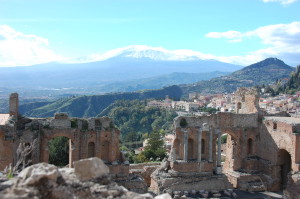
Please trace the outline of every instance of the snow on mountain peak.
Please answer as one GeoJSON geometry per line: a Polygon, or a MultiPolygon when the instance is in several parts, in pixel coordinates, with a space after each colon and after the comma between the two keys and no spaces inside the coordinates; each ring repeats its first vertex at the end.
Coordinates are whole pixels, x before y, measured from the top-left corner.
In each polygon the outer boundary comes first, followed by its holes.
{"type": "Polygon", "coordinates": [[[116,57],[120,57],[143,58],[148,58],[153,60],[170,61],[177,61],[198,60],[200,59],[203,60],[213,59],[209,55],[194,51],[190,50],[175,50],[173,51],[165,49],[161,47],[153,47],[145,45],[131,45],[126,47],[114,49],[103,53],[95,53],[87,56],[74,59],[65,61],[64,63],[83,63],[101,61],[116,57]]]}

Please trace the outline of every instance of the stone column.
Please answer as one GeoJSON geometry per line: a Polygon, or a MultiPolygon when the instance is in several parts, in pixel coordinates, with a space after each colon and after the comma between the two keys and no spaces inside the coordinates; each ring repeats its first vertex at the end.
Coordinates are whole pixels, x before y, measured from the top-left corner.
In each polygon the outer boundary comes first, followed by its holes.
{"type": "Polygon", "coordinates": [[[202,153],[201,149],[202,151],[202,129],[201,126],[198,130],[198,152],[197,161],[200,162],[201,162],[201,157],[202,153]]]}
{"type": "Polygon", "coordinates": [[[218,136],[218,147],[217,162],[217,168],[216,172],[217,174],[221,174],[222,173],[221,170],[221,132],[218,128],[217,130],[218,136]]]}
{"type": "Polygon", "coordinates": [[[188,159],[188,132],[185,128],[183,131],[184,135],[184,155],[183,159],[186,163],[188,159]]]}
{"type": "Polygon", "coordinates": [[[209,156],[208,161],[210,162],[214,161],[212,159],[213,150],[212,146],[213,148],[213,130],[210,130],[209,133],[209,156]]]}
{"type": "Polygon", "coordinates": [[[18,110],[19,102],[18,93],[12,93],[11,95],[10,93],[9,102],[9,112],[10,116],[15,116],[17,119],[18,115],[18,110]]]}

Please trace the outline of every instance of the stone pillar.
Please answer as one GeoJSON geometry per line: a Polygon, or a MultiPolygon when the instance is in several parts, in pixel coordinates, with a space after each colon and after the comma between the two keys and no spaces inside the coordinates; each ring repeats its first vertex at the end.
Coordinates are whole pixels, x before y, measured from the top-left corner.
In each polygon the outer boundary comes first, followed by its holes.
{"type": "Polygon", "coordinates": [[[184,155],[183,159],[186,163],[188,159],[188,131],[187,130],[183,130],[184,134],[184,155]]]}
{"type": "Polygon", "coordinates": [[[217,130],[218,138],[218,146],[217,161],[217,168],[216,172],[217,174],[221,174],[222,173],[221,170],[221,132],[218,128],[217,130]]]}
{"type": "Polygon", "coordinates": [[[209,162],[213,162],[212,158],[213,150],[213,130],[210,130],[209,133],[209,156],[208,160],[209,162]]]}
{"type": "Polygon", "coordinates": [[[198,130],[198,152],[197,161],[200,162],[201,162],[201,157],[202,153],[201,149],[202,151],[202,129],[201,126],[198,130]]]}
{"type": "Polygon", "coordinates": [[[17,119],[18,113],[18,106],[19,104],[18,93],[12,93],[11,95],[10,93],[9,102],[9,115],[11,116],[15,116],[17,119]]]}

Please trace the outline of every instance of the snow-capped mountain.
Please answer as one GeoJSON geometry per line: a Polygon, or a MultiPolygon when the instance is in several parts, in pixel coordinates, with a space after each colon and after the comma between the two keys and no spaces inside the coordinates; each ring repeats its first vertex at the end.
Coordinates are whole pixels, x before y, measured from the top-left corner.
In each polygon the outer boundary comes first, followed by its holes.
{"type": "Polygon", "coordinates": [[[101,91],[101,88],[105,87],[105,91],[110,90],[110,91],[119,90],[119,84],[126,84],[121,82],[127,82],[125,81],[135,82],[134,85],[127,87],[135,87],[141,89],[155,88],[155,83],[160,81],[160,85],[167,85],[168,81],[165,79],[170,75],[177,80],[172,82],[180,83],[191,82],[196,74],[205,74],[210,73],[211,78],[219,75],[214,71],[229,73],[243,68],[237,65],[221,62],[208,58],[200,53],[189,50],[179,50],[171,51],[159,47],[139,46],[134,45],[123,48],[114,49],[103,54],[95,54],[63,62],[54,62],[30,66],[16,67],[0,68],[0,76],[1,74],[0,84],[5,88],[24,88],[40,89],[74,88],[76,91],[79,88],[91,90],[101,91]],[[151,78],[150,86],[145,87],[140,79],[151,78]],[[183,81],[178,81],[183,75],[186,79],[183,81]],[[184,75],[182,73],[194,74],[194,76],[184,75]],[[174,72],[176,75],[172,75],[174,72]]]}
{"type": "Polygon", "coordinates": [[[159,61],[181,61],[202,60],[206,60],[213,59],[213,57],[209,55],[194,51],[190,50],[175,50],[173,51],[165,49],[161,47],[153,47],[145,45],[131,45],[126,47],[114,49],[103,53],[96,53],[86,56],[68,60],[62,62],[65,63],[84,63],[102,61],[113,58],[118,57],[131,58],[135,58],[139,59],[142,58],[146,58],[159,61]]]}

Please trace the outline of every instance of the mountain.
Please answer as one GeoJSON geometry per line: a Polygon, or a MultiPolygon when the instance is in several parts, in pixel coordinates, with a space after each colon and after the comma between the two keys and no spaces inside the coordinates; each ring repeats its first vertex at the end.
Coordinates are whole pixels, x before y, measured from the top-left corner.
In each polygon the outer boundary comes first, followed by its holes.
{"type": "Polygon", "coordinates": [[[182,95],[186,97],[188,93],[193,92],[212,93],[231,92],[235,91],[238,87],[247,87],[256,85],[273,83],[278,79],[286,78],[296,69],[287,65],[282,61],[275,58],[270,58],[249,66],[248,66],[229,75],[216,78],[206,81],[201,81],[197,83],[166,87],[162,89],[154,90],[145,90],[137,92],[118,93],[114,93],[101,95],[69,97],[60,99],[50,103],[49,102],[20,105],[20,109],[21,113],[27,116],[36,117],[51,117],[56,112],[66,112],[73,117],[94,117],[111,104],[117,100],[134,100],[136,99],[141,100],[155,98],[163,99],[167,95],[174,99],[179,99],[182,95]]]}
{"type": "Polygon", "coordinates": [[[196,83],[183,85],[181,87],[185,96],[189,93],[193,92],[208,93],[226,93],[224,92],[230,93],[235,91],[239,87],[251,87],[257,85],[276,83],[274,82],[279,79],[288,78],[295,68],[287,65],[282,61],[276,58],[268,58],[262,61],[248,66],[242,69],[232,73],[229,75],[216,78],[206,81],[201,81],[196,83]]]}
{"type": "MultiPolygon", "coordinates": [[[[105,85],[117,82],[157,77],[157,76],[168,75],[172,73],[205,73],[217,71],[226,72],[232,72],[242,67],[213,60],[204,60],[200,53],[186,50],[170,51],[160,48],[156,48],[144,46],[128,46],[130,47],[110,51],[101,55],[97,54],[73,60],[69,60],[63,63],[55,62],[31,66],[5,67],[0,67],[0,91],[5,90],[8,92],[16,91],[21,92],[27,91],[24,95],[32,92],[46,94],[56,95],[64,93],[82,94],[93,93],[104,93],[103,86],[107,90],[113,91],[105,85]]],[[[154,88],[150,84],[148,88],[154,88]]],[[[168,85],[166,83],[161,85],[168,85]]]]}
{"type": "Polygon", "coordinates": [[[103,92],[131,92],[139,90],[148,89],[158,89],[167,86],[173,85],[186,84],[195,82],[203,80],[208,80],[217,77],[223,76],[229,74],[228,72],[224,72],[214,71],[216,72],[202,73],[179,73],[177,72],[165,75],[157,76],[149,78],[138,79],[134,80],[123,81],[119,81],[112,83],[106,84],[102,86],[98,88],[103,92]]]}
{"type": "Polygon", "coordinates": [[[76,96],[65,98],[60,99],[52,102],[34,103],[20,105],[19,111],[23,115],[31,117],[51,117],[57,112],[66,112],[71,117],[94,117],[101,113],[104,109],[117,100],[140,100],[156,98],[157,99],[164,99],[167,94],[171,99],[180,99],[182,92],[179,86],[170,86],[162,89],[154,90],[146,90],[137,92],[117,93],[106,94],[102,95],[82,96],[76,96]]]}

